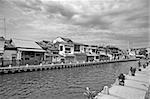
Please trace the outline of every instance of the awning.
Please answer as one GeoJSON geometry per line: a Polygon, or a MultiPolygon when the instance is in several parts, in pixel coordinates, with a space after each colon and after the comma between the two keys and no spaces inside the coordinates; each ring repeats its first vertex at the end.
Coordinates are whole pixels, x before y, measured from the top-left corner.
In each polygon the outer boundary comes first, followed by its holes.
{"type": "Polygon", "coordinates": [[[60,56],[61,58],[61,55],[57,54],[49,54],[47,53],[44,55],[49,56],[60,56]]]}
{"type": "Polygon", "coordinates": [[[86,56],[86,53],[74,53],[75,56],[84,56],[82,55],[86,56]]]}
{"type": "Polygon", "coordinates": [[[91,53],[86,53],[87,56],[99,56],[99,55],[95,53],[89,54],[91,53]]]}
{"type": "Polygon", "coordinates": [[[75,55],[73,54],[66,54],[62,56],[66,58],[67,57],[75,57],[75,55]]]}
{"type": "Polygon", "coordinates": [[[100,56],[109,56],[105,54],[101,54],[100,52],[100,56]]]}
{"type": "Polygon", "coordinates": [[[39,49],[28,49],[22,48],[18,48],[19,51],[26,51],[39,52],[47,52],[45,50],[39,49]]]}
{"type": "Polygon", "coordinates": [[[0,53],[4,53],[4,50],[0,50],[0,53]]]}

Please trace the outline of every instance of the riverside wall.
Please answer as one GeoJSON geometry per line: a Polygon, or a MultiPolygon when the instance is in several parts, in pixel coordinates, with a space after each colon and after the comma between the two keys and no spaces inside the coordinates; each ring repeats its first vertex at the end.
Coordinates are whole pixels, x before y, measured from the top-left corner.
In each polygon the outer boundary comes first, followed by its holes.
{"type": "Polygon", "coordinates": [[[35,71],[50,70],[57,69],[72,68],[78,67],[91,66],[95,65],[106,64],[120,62],[136,61],[140,60],[138,59],[124,59],[122,60],[113,60],[109,61],[93,62],[78,63],[74,63],[64,64],[66,63],[62,64],[51,64],[41,65],[43,64],[37,65],[30,65],[20,66],[10,67],[12,66],[6,67],[0,67],[0,74],[7,74],[14,73],[29,72],[35,71]]]}

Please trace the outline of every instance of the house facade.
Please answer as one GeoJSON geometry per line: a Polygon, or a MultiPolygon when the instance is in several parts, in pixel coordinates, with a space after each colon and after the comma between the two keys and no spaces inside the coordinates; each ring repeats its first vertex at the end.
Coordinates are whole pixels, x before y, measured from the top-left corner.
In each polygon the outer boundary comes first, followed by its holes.
{"type": "Polygon", "coordinates": [[[84,45],[85,49],[85,52],[87,56],[87,60],[88,62],[91,61],[89,62],[94,61],[99,61],[99,56],[97,52],[98,50],[98,46],[90,45],[84,45]]]}
{"type": "Polygon", "coordinates": [[[110,57],[109,53],[106,52],[106,48],[102,46],[99,46],[98,49],[97,54],[98,52],[99,57],[99,61],[110,60],[111,59],[111,55],[110,57]]]}
{"type": "Polygon", "coordinates": [[[54,41],[53,39],[53,43],[57,45],[58,45],[59,51],[59,55],[63,56],[64,58],[61,59],[61,63],[62,62],[68,63],[73,62],[71,63],[75,62],[74,47],[73,41],[72,40],[67,38],[57,37],[54,41]]]}
{"type": "Polygon", "coordinates": [[[4,49],[5,39],[4,37],[0,37],[0,58],[2,58],[4,53],[4,49]]]}
{"type": "Polygon", "coordinates": [[[16,65],[23,65],[28,64],[30,65],[35,64],[33,65],[39,64],[44,60],[44,56],[45,50],[42,49],[37,43],[33,41],[23,40],[15,39],[11,39],[13,40],[9,40],[5,46],[4,56],[5,64],[3,65],[9,65],[7,64],[16,65]]]}
{"type": "Polygon", "coordinates": [[[86,62],[87,58],[84,48],[84,44],[74,42],[74,52],[75,58],[75,62],[86,62]]]}
{"type": "Polygon", "coordinates": [[[62,56],[60,55],[59,54],[59,49],[57,44],[54,44],[50,41],[44,41],[44,40],[40,42],[37,43],[46,51],[45,55],[45,59],[44,57],[45,61],[44,59],[45,63],[45,64],[58,63],[62,62],[61,61],[62,56]]]}

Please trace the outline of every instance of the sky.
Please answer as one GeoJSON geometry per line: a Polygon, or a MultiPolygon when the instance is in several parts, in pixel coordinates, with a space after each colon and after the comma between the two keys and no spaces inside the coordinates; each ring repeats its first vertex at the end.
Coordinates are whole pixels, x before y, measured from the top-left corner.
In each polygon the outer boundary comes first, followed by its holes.
{"type": "Polygon", "coordinates": [[[116,46],[122,48],[126,48],[131,47],[129,48],[144,47],[150,47],[150,34],[149,29],[150,31],[149,20],[149,0],[0,0],[0,36],[4,36],[4,23],[3,19],[5,16],[6,24],[6,39],[13,38],[17,38],[21,39],[39,41],[44,40],[48,40],[50,41],[54,39],[59,36],[69,38],[76,42],[93,45],[111,45],[116,46]]]}

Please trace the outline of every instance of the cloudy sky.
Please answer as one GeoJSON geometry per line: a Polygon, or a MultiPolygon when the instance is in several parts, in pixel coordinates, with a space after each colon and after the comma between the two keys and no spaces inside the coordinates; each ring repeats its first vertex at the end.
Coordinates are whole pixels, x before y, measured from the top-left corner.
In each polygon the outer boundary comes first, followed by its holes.
{"type": "Polygon", "coordinates": [[[0,0],[0,36],[3,36],[4,33],[3,28],[3,17],[7,18],[6,19],[6,25],[7,29],[6,34],[7,38],[16,38],[34,40],[52,40],[59,36],[66,37],[71,39],[77,42],[88,44],[95,44],[99,45],[104,44],[109,44],[124,48],[130,47],[143,47],[150,46],[149,40],[150,36],[149,28],[149,0],[0,0]]]}

